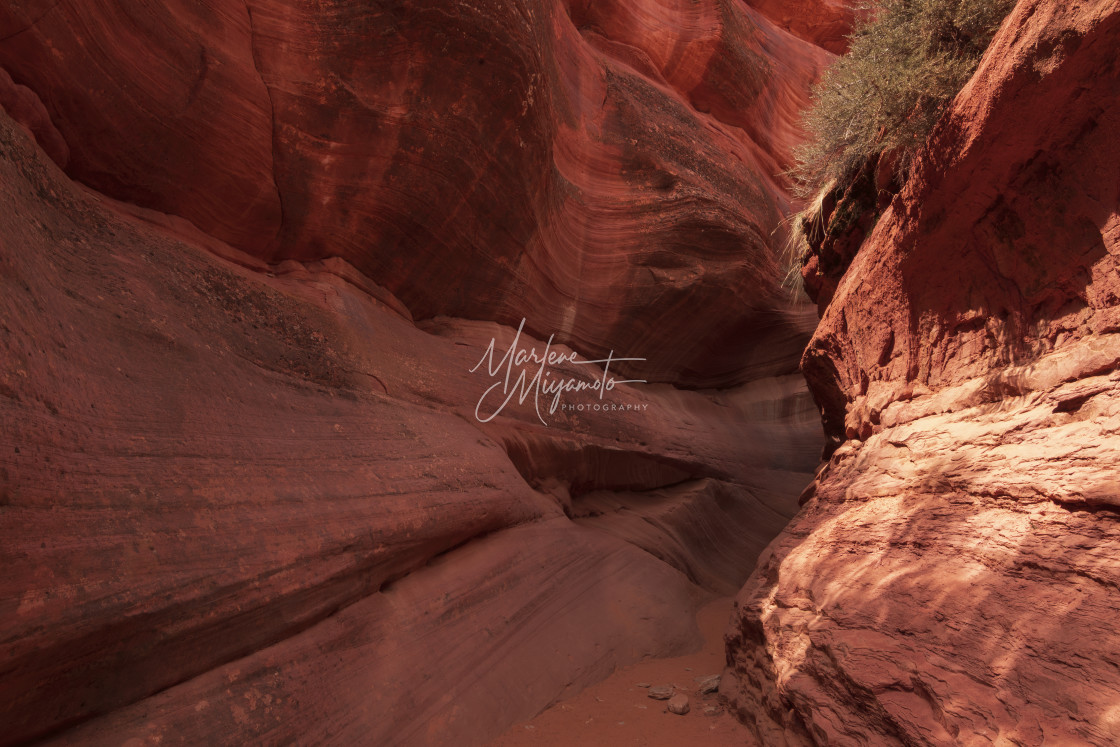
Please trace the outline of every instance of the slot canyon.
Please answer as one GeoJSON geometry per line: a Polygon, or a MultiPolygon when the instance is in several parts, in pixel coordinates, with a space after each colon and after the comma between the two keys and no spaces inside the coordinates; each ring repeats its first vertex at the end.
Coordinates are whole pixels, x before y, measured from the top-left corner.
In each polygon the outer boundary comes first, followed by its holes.
{"type": "Polygon", "coordinates": [[[814,86],[846,50],[864,4],[828,0],[7,0],[0,4],[0,712],[0,745],[484,745],[488,744],[1105,745],[1120,744],[1120,1],[1019,0],[917,153],[909,173],[845,249],[818,245],[800,268],[808,294],[788,286],[790,218],[807,206],[791,179],[814,86]],[[716,615],[718,668],[676,674],[693,707],[681,717],[644,693],[607,725],[574,722],[550,737],[534,721],[607,680],[706,646],[699,621],[716,615]],[[701,696],[693,676],[720,675],[718,689],[701,696]],[[621,729],[639,718],[658,739],[621,729]]]}

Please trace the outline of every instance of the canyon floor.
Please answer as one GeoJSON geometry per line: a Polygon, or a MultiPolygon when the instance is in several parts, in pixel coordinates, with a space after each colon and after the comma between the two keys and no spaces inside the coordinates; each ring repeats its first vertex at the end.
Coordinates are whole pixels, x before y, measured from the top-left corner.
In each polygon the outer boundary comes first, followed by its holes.
{"type": "Polygon", "coordinates": [[[529,721],[517,724],[492,743],[492,747],[549,747],[635,745],[654,747],[674,745],[703,745],[713,747],[754,747],[759,744],[744,725],[737,721],[720,703],[717,694],[702,695],[697,692],[697,678],[722,672],[725,665],[724,633],[732,610],[733,598],[717,598],[698,610],[696,620],[703,636],[703,646],[697,651],[677,657],[647,660],[617,670],[609,677],[574,696],[560,701],[529,721]],[[650,699],[646,685],[658,686],[669,684],[688,695],[690,708],[688,714],[678,715],[668,712],[665,701],[650,699]]]}

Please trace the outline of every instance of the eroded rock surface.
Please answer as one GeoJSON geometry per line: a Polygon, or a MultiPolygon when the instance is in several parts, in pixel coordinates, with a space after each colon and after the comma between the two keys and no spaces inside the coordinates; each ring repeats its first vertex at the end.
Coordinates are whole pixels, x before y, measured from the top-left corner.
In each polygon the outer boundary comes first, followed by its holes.
{"type": "MultiPolygon", "coordinates": [[[[791,206],[783,179],[810,84],[830,58],[821,36],[736,0],[520,0],[349,2],[171,0],[159,3],[15,1],[0,6],[0,102],[17,124],[0,114],[0,434],[0,743],[122,744],[130,742],[477,744],[626,663],[696,645],[691,613],[704,598],[740,587],[761,550],[791,516],[820,452],[819,417],[795,368],[817,319],[780,290],[776,228],[791,206]],[[495,378],[477,368],[491,342],[504,351],[524,317],[523,348],[554,344],[584,358],[645,357],[610,369],[652,382],[612,390],[609,410],[553,411],[531,399],[480,423],[476,404],[495,378]]],[[[567,363],[553,373],[591,382],[603,371],[567,363]]]]}
{"type": "MultiPolygon", "coordinates": [[[[278,3],[71,4],[30,1],[0,8],[0,98],[20,124],[0,115],[0,543],[6,569],[0,584],[0,741],[108,744],[143,741],[477,744],[631,660],[682,651],[698,642],[690,612],[706,597],[741,586],[757,554],[789,518],[820,451],[818,416],[794,369],[816,319],[780,293],[773,231],[788,205],[779,174],[796,136],[792,121],[826,55],[740,3],[278,3]],[[548,335],[584,356],[644,356],[631,370],[656,384],[620,386],[605,399],[614,409],[548,412],[516,403],[483,424],[475,405],[494,379],[476,368],[492,340],[504,351],[525,316],[524,346],[543,349],[548,335]]],[[[568,363],[555,374],[591,380],[602,372],[568,363]]]]}
{"type": "Polygon", "coordinates": [[[814,43],[835,54],[843,54],[848,48],[847,38],[863,4],[848,2],[844,0],[749,0],[749,4],[769,17],[778,26],[814,43]]]}
{"type": "MultiPolygon", "coordinates": [[[[205,236],[183,221],[107,200],[67,181],[11,120],[0,116],[0,322],[0,414],[0,504],[3,556],[0,686],[5,744],[43,736],[67,743],[118,743],[129,740],[333,741],[343,743],[481,741],[629,661],[684,650],[697,642],[689,611],[715,591],[741,584],[755,556],[797,506],[785,484],[803,483],[819,449],[820,431],[806,391],[787,377],[718,393],[685,392],[665,385],[622,385],[605,400],[632,410],[547,413],[544,426],[530,400],[483,425],[474,407],[492,379],[474,368],[492,338],[507,345],[516,331],[495,324],[444,319],[418,328],[400,302],[340,260],[270,266],[205,236]],[[656,517],[656,530],[638,531],[626,518],[632,509],[656,517]],[[705,543],[728,540],[732,562],[705,543]],[[728,521],[745,535],[728,538],[728,521]]],[[[591,367],[569,365],[562,373],[594,379],[591,367]]]]}
{"type": "Polygon", "coordinates": [[[804,359],[805,373],[838,448],[804,499],[804,510],[769,548],[740,596],[729,634],[729,666],[720,688],[765,744],[1114,744],[1120,732],[1120,635],[1120,522],[1120,148],[1114,134],[1120,130],[1120,10],[1115,3],[1023,0],[1005,23],[975,76],[942,120],[910,181],[860,249],[827,309],[804,359]]]}
{"type": "Polygon", "coordinates": [[[342,258],[399,298],[418,320],[443,315],[516,325],[524,317],[538,338],[552,335],[588,355],[639,349],[649,360],[642,378],[700,387],[729,386],[780,371],[802,343],[798,322],[788,317],[772,233],[788,209],[780,175],[799,136],[795,120],[828,53],[778,28],[766,16],[737,0],[570,2],[558,0],[404,1],[380,3],[180,0],[150,5],[23,0],[0,7],[0,66],[39,95],[71,151],[68,174],[113,197],[185,218],[206,233],[265,260],[342,258]],[[696,308],[719,308],[719,314],[695,314],[696,308]]]}

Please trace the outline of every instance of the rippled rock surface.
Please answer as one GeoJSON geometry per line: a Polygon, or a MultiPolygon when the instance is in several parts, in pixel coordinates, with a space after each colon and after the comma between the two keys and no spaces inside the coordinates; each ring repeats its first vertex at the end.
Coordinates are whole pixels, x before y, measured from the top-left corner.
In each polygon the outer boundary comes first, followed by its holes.
{"type": "MultiPolygon", "coordinates": [[[[779,288],[776,227],[790,205],[779,174],[797,137],[793,121],[828,54],[740,2],[213,3],[173,1],[161,4],[12,2],[0,9],[0,119],[0,543],[6,567],[0,585],[0,743],[124,744],[130,741],[478,744],[627,662],[683,651],[699,642],[691,613],[702,600],[740,588],[760,551],[791,517],[820,454],[820,423],[796,364],[816,321],[811,307],[792,306],[779,288]],[[519,345],[599,357],[643,357],[610,372],[651,382],[564,400],[613,407],[537,413],[532,398],[480,423],[475,405],[497,378],[479,366],[490,343],[506,351],[525,318],[519,345]]],[[[606,372],[568,362],[552,373],[590,382],[606,372]]]]}
{"type": "Polygon", "coordinates": [[[736,0],[587,2],[548,0],[457,2],[410,0],[391,2],[252,0],[246,4],[188,0],[143,5],[109,2],[82,5],[29,0],[0,9],[0,66],[39,95],[71,150],[67,173],[109,196],[185,218],[206,233],[264,260],[342,258],[397,296],[419,320],[444,315],[526,326],[541,338],[552,334],[590,356],[621,349],[640,350],[649,360],[642,377],[687,386],[729,386],[776,372],[802,343],[785,307],[772,235],[789,207],[779,175],[799,137],[795,119],[829,53],[776,27],[765,15],[736,0]]]}

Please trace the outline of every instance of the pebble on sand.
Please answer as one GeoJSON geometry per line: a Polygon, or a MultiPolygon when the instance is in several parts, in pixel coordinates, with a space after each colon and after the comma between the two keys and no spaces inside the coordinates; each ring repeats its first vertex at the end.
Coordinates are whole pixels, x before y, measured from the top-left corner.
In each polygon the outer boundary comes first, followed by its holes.
{"type": "Polygon", "coordinates": [[[701,694],[710,694],[718,691],[721,679],[719,674],[702,677],[698,677],[694,679],[698,684],[698,692],[701,694]]]}
{"type": "Polygon", "coordinates": [[[680,715],[687,714],[690,709],[689,700],[683,693],[679,693],[670,698],[667,705],[669,712],[680,715]]]}

